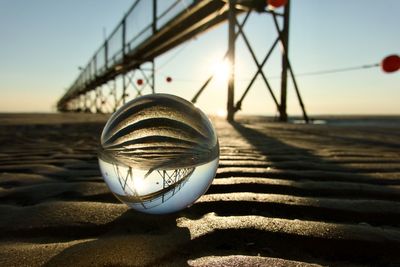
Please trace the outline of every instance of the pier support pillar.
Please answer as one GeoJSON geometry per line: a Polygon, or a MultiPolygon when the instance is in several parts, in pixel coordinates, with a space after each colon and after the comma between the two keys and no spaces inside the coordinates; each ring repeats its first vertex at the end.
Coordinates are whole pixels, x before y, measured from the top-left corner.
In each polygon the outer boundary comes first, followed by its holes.
{"type": "Polygon", "coordinates": [[[289,26],[290,6],[290,2],[289,0],[284,8],[283,21],[283,28],[281,34],[281,41],[284,47],[284,51],[282,54],[282,62],[281,85],[281,94],[279,114],[280,114],[279,120],[285,122],[287,121],[287,113],[286,109],[287,105],[287,75],[289,66],[288,61],[289,33],[289,26]]]}
{"type": "Polygon", "coordinates": [[[229,26],[228,35],[228,57],[230,70],[229,71],[228,89],[227,106],[227,121],[233,121],[234,119],[235,108],[234,105],[234,96],[235,62],[235,31],[236,21],[235,6],[236,0],[229,0],[229,9],[228,20],[229,26]]]}

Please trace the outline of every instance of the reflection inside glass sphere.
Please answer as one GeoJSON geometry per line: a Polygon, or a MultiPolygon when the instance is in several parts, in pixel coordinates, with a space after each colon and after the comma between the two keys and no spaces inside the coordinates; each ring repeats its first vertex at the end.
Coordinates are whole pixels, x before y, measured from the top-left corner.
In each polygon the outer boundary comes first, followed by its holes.
{"type": "Polygon", "coordinates": [[[101,138],[101,145],[99,153],[99,162],[101,171],[105,181],[116,197],[129,206],[142,212],[159,214],[177,211],[190,205],[203,194],[207,191],[215,175],[219,158],[219,148],[217,136],[211,123],[205,115],[191,103],[181,98],[172,95],[162,94],[154,94],[138,98],[126,104],[111,116],[104,129],[101,138]]]}

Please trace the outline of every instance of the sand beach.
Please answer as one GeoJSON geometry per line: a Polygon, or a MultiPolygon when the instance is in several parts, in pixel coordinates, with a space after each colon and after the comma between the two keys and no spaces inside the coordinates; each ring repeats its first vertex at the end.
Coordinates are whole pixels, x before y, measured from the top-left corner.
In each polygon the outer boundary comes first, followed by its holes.
{"type": "Polygon", "coordinates": [[[357,124],[321,125],[287,124],[272,122],[262,117],[239,116],[236,123],[230,124],[221,118],[212,118],[220,141],[220,160],[216,177],[207,193],[189,208],[170,215],[147,215],[129,209],[112,195],[102,179],[97,162],[97,152],[101,131],[107,119],[106,115],[84,114],[0,114],[0,266],[400,266],[400,124],[390,124],[378,126],[357,124]]]}

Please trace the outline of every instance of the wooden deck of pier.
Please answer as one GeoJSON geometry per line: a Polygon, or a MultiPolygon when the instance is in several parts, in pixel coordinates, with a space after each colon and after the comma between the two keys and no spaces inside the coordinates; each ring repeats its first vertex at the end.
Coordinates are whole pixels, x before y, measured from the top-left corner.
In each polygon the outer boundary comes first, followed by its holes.
{"type": "Polygon", "coordinates": [[[336,127],[324,125],[300,125],[272,123],[260,117],[241,117],[235,125],[219,119],[213,120],[218,132],[221,150],[220,163],[216,178],[208,192],[189,208],[176,214],[161,216],[140,214],[119,203],[107,189],[99,173],[96,154],[98,139],[106,118],[100,115],[55,114],[51,115],[0,115],[0,266],[139,266],[316,266],[320,265],[339,266],[400,266],[400,127],[336,127]]]}

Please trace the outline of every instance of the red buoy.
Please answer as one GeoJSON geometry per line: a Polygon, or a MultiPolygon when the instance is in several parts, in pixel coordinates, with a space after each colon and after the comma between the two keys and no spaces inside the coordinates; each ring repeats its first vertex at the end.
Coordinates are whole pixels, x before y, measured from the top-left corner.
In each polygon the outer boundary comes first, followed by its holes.
{"type": "Polygon", "coordinates": [[[167,78],[166,76],[166,80],[168,83],[172,81],[172,78],[168,76],[167,78]]]}
{"type": "Polygon", "coordinates": [[[137,79],[137,85],[139,85],[139,86],[143,84],[143,80],[141,79],[137,79]]]}
{"type": "Polygon", "coordinates": [[[397,55],[389,55],[383,59],[381,63],[381,67],[383,71],[389,73],[394,72],[400,69],[400,57],[397,55]]]}
{"type": "Polygon", "coordinates": [[[274,8],[278,8],[286,5],[287,4],[287,0],[267,0],[267,4],[272,7],[274,8]]]}

